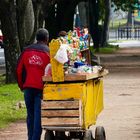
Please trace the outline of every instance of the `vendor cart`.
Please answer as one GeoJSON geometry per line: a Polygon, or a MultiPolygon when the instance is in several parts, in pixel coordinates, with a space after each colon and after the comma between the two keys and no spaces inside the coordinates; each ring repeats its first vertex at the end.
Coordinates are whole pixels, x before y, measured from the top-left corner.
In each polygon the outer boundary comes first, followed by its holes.
{"type": "Polygon", "coordinates": [[[50,44],[50,51],[52,70],[52,76],[43,76],[44,85],[43,96],[42,107],[41,111],[42,117],[41,116],[42,123],[42,127],[45,131],[45,136],[44,140],[63,140],[67,139],[71,140],[73,139],[88,140],[105,140],[105,132],[103,126],[96,127],[95,133],[89,128],[96,124],[97,117],[103,109],[103,77],[109,72],[105,69],[97,73],[83,74],[64,74],[63,65],[55,60],[54,56],[59,48],[59,40],[53,40],[50,44]]]}

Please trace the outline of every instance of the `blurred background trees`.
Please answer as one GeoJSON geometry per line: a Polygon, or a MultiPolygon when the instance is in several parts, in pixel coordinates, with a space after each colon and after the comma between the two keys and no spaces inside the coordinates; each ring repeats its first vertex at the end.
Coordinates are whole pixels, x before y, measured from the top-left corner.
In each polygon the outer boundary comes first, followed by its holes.
{"type": "Polygon", "coordinates": [[[110,18],[110,8],[113,1],[117,9],[122,8],[120,9],[128,10],[133,7],[133,5],[139,0],[120,0],[122,1],[114,0],[57,0],[4,0],[0,0],[0,16],[1,28],[4,38],[4,47],[6,67],[6,83],[10,83],[16,81],[15,69],[17,61],[19,55],[27,44],[33,43],[35,39],[35,33],[38,28],[43,27],[48,28],[50,35],[50,40],[58,36],[59,31],[64,30],[66,31],[73,30],[74,16],[76,7],[78,6],[80,19],[81,19],[81,25],[89,28],[89,32],[91,35],[94,44],[94,48],[98,50],[100,46],[101,47],[107,46],[106,45],[108,37],[108,30],[110,18]]]}

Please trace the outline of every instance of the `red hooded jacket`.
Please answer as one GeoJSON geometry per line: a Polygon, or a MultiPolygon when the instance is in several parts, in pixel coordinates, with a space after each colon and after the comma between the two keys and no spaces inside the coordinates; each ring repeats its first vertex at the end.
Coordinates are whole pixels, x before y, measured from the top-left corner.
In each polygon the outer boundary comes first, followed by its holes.
{"type": "Polygon", "coordinates": [[[50,63],[49,50],[49,49],[46,45],[40,44],[33,44],[26,48],[22,53],[19,58],[16,69],[17,79],[18,84],[21,90],[25,89],[26,88],[32,88],[43,89],[43,85],[42,76],[44,75],[44,71],[47,64],[50,63]]]}

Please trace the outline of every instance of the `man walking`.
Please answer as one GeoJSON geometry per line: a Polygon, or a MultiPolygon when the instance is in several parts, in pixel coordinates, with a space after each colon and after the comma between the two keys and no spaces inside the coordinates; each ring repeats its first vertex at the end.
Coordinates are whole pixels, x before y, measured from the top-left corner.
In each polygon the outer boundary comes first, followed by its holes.
{"type": "Polygon", "coordinates": [[[17,80],[19,88],[24,92],[24,97],[27,110],[27,124],[28,136],[28,140],[40,140],[42,131],[41,124],[41,102],[43,86],[42,77],[44,75],[44,71],[47,64],[50,63],[49,50],[48,46],[47,46],[49,38],[49,34],[47,30],[43,28],[42,28],[37,31],[36,36],[37,43],[27,46],[27,47],[21,54],[19,58],[16,70],[17,76],[17,80]]]}

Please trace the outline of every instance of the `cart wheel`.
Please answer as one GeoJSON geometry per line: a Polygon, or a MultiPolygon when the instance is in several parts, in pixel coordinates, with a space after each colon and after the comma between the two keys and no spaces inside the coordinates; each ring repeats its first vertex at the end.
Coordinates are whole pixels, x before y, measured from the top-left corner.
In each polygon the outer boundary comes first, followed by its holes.
{"type": "Polygon", "coordinates": [[[65,140],[66,137],[65,132],[66,131],[55,131],[55,140],[65,140]]]}
{"type": "Polygon", "coordinates": [[[76,139],[83,140],[83,132],[71,132],[68,134],[70,134],[69,138],[72,139],[76,139]]]}
{"type": "Polygon", "coordinates": [[[54,136],[53,131],[47,130],[46,130],[44,138],[44,140],[54,140],[54,136]]]}
{"type": "Polygon", "coordinates": [[[100,126],[98,126],[97,128],[96,126],[95,135],[95,140],[106,140],[105,130],[104,127],[100,126]]]}
{"type": "Polygon", "coordinates": [[[92,131],[90,130],[86,130],[84,136],[83,140],[93,140],[92,133],[92,131]]]}

